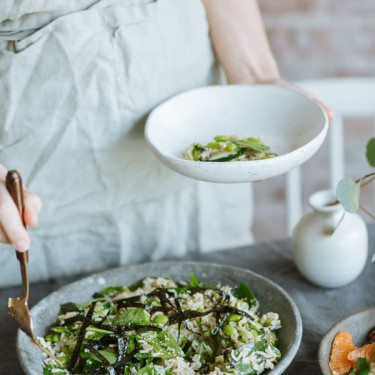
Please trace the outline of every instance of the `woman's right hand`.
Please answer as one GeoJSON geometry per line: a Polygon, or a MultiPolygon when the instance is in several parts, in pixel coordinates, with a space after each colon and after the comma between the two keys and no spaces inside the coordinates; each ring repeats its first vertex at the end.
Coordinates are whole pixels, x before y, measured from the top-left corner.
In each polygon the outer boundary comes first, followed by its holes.
{"type": "MultiPolygon", "coordinates": [[[[0,242],[12,244],[15,248],[17,250],[21,252],[28,250],[30,243],[29,237],[20,217],[18,210],[12,198],[8,192],[5,183],[6,175],[8,171],[1,163],[0,166],[0,242]]],[[[35,227],[38,222],[38,214],[42,206],[40,198],[35,194],[24,188],[24,221],[27,226],[35,227]]]]}

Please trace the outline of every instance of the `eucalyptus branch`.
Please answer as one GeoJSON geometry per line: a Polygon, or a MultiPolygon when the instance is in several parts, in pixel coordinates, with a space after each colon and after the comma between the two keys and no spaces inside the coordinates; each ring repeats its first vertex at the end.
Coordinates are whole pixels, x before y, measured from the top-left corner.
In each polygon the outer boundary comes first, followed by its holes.
{"type": "Polygon", "coordinates": [[[370,212],[364,207],[361,205],[360,204],[360,209],[369,216],[373,219],[375,220],[375,215],[370,212]]]}
{"type": "Polygon", "coordinates": [[[364,187],[369,184],[375,180],[375,172],[371,172],[373,173],[370,173],[360,178],[355,181],[357,183],[361,183],[361,187],[364,187]],[[369,178],[372,177],[369,181],[367,181],[364,183],[362,183],[362,181],[368,178],[369,178]]]}

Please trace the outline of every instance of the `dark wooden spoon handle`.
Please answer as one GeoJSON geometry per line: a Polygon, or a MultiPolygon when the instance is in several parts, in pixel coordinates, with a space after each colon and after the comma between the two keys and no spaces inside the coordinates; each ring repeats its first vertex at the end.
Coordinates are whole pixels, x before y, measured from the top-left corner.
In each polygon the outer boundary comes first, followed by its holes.
{"type": "MultiPolygon", "coordinates": [[[[19,173],[15,170],[9,170],[6,176],[6,187],[8,191],[15,203],[19,212],[23,225],[26,227],[24,219],[24,207],[23,192],[22,179],[19,173]]],[[[22,263],[28,262],[28,251],[22,252],[16,251],[17,259],[22,263]]]]}

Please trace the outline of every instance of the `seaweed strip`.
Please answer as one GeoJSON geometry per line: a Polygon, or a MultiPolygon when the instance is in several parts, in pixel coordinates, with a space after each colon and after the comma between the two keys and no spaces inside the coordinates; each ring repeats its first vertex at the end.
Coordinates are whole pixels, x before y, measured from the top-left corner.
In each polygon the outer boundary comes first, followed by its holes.
{"type": "Polygon", "coordinates": [[[132,360],[134,357],[133,353],[126,355],[125,357],[111,365],[112,366],[103,366],[96,370],[92,372],[86,373],[88,375],[102,375],[106,372],[109,372],[111,368],[112,369],[116,370],[119,367],[124,365],[128,362],[132,360]]]}
{"type": "Polygon", "coordinates": [[[69,365],[68,363],[67,370],[68,372],[72,372],[78,359],[81,346],[85,336],[87,327],[88,327],[91,321],[92,317],[96,304],[96,302],[92,302],[92,303],[88,311],[80,329],[78,336],[76,345],[70,358],[69,365]]]}
{"type": "Polygon", "coordinates": [[[203,317],[215,311],[213,310],[208,310],[203,312],[193,311],[195,310],[192,310],[188,311],[182,311],[169,318],[169,325],[177,323],[182,322],[189,319],[193,319],[197,317],[203,317]]]}
{"type": "Polygon", "coordinates": [[[159,327],[148,325],[138,325],[134,324],[122,325],[112,325],[110,324],[106,325],[102,324],[104,325],[99,325],[97,326],[103,329],[112,331],[118,334],[118,333],[122,334],[128,331],[137,331],[144,330],[159,331],[163,330],[159,327]]]}
{"type": "Polygon", "coordinates": [[[141,308],[148,309],[148,306],[146,304],[139,302],[133,302],[131,301],[129,302],[125,300],[118,300],[120,301],[116,304],[120,307],[128,308],[129,307],[141,308]]]}
{"type": "Polygon", "coordinates": [[[60,305],[60,311],[59,315],[68,313],[69,312],[73,312],[80,311],[80,309],[74,304],[75,303],[69,302],[60,305]]]}

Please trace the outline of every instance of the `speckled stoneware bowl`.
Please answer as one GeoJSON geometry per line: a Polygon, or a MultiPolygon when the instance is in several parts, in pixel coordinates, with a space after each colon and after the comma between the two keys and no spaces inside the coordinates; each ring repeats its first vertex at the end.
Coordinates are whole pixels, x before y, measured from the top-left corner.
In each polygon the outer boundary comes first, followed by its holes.
{"type": "Polygon", "coordinates": [[[311,157],[320,147],[326,136],[328,128],[328,120],[326,114],[318,104],[298,92],[275,85],[220,85],[198,88],[177,95],[163,103],[153,110],[147,120],[145,131],[145,138],[152,151],[167,167],[188,177],[205,181],[225,183],[258,181],[282,174],[300,165],[311,157]],[[218,162],[208,161],[204,162],[184,160],[182,156],[186,148],[194,142],[206,144],[218,135],[237,135],[245,137],[263,137],[273,152],[278,153],[278,157],[267,159],[244,161],[218,162]]]}
{"type": "MultiPolygon", "coordinates": [[[[243,269],[213,264],[189,262],[161,262],[123,267],[99,273],[68,285],[49,295],[32,308],[31,312],[36,335],[41,336],[45,334],[49,326],[55,322],[59,309],[60,304],[71,301],[84,302],[89,300],[93,293],[111,285],[129,285],[147,276],[168,276],[176,280],[188,280],[192,271],[198,279],[208,284],[219,283],[237,286],[241,281],[245,282],[250,286],[260,302],[260,312],[274,311],[279,313],[283,327],[278,333],[279,341],[278,346],[282,354],[282,358],[272,371],[267,371],[268,375],[275,375],[282,374],[294,357],[298,349],[302,334],[302,325],[299,312],[294,302],[283,289],[264,277],[243,269]]],[[[26,374],[31,375],[42,375],[42,355],[21,330],[17,340],[18,353],[21,364],[26,374]]]]}
{"type": "Polygon", "coordinates": [[[323,375],[332,375],[329,366],[329,359],[332,343],[334,338],[339,331],[343,330],[347,331],[352,335],[354,344],[358,347],[364,344],[370,331],[375,327],[375,307],[373,307],[368,309],[360,311],[345,318],[334,325],[326,334],[323,338],[320,344],[318,354],[320,368],[323,375]]]}

